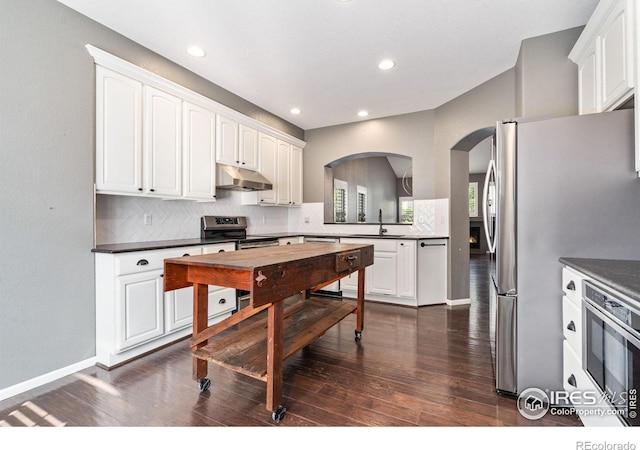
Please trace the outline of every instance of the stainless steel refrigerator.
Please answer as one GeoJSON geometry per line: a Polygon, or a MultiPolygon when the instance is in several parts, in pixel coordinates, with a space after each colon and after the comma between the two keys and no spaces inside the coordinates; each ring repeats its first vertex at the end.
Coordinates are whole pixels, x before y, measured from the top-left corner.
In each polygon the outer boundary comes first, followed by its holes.
{"type": "Polygon", "coordinates": [[[495,263],[492,275],[493,291],[491,296],[492,332],[497,392],[517,394],[530,387],[554,390],[562,390],[562,294],[560,257],[640,259],[640,182],[634,169],[634,140],[633,109],[597,114],[565,117],[543,120],[499,122],[496,127],[492,157],[485,181],[483,215],[490,248],[495,254],[495,263]]]}

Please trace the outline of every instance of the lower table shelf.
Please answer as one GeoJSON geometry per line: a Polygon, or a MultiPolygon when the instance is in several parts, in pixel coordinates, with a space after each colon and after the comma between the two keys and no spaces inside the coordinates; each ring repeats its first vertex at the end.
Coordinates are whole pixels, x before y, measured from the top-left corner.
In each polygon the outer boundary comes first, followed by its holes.
{"type": "MultiPolygon", "coordinates": [[[[256,320],[249,320],[210,339],[208,344],[194,351],[193,355],[197,357],[222,366],[251,377],[266,381],[267,367],[267,320],[265,311],[251,318],[256,320]]],[[[313,297],[306,299],[287,300],[285,304],[283,326],[284,331],[283,348],[283,359],[288,358],[321,336],[328,330],[350,314],[356,311],[356,304],[334,299],[313,297]]]]}

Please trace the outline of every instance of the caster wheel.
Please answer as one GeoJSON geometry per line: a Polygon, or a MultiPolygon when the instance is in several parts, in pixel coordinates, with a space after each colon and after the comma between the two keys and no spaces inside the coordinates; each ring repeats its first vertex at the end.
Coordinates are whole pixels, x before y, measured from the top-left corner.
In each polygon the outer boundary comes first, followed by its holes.
{"type": "Polygon", "coordinates": [[[362,333],[363,332],[355,330],[355,339],[356,341],[360,341],[362,338],[362,333]]]}
{"type": "Polygon", "coordinates": [[[203,378],[199,380],[199,387],[201,392],[204,392],[208,390],[211,384],[211,383],[210,379],[206,378],[203,378]]]}
{"type": "Polygon", "coordinates": [[[286,408],[282,406],[279,406],[276,410],[272,412],[272,419],[277,423],[279,423],[285,414],[286,410],[286,408]]]}

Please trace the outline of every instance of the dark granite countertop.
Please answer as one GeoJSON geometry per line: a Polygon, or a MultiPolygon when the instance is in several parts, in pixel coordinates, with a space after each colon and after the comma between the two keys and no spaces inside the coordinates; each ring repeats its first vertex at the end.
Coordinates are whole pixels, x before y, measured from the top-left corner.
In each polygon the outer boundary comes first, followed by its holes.
{"type": "Polygon", "coordinates": [[[636,260],[586,259],[588,258],[577,258],[561,257],[560,262],[565,264],[590,277],[604,285],[621,293],[636,301],[640,302],[640,261],[636,260]]]}
{"type": "MultiPolygon", "coordinates": [[[[110,254],[163,249],[182,247],[207,245],[232,242],[236,242],[238,239],[209,239],[194,238],[190,239],[183,239],[156,241],[136,242],[98,245],[91,251],[95,253],[110,253],[110,254]]],[[[255,235],[248,235],[247,238],[256,237],[266,237],[281,238],[301,236],[310,237],[349,238],[353,237],[364,238],[405,239],[413,240],[434,239],[448,239],[448,237],[442,236],[408,235],[386,235],[381,237],[376,235],[357,235],[353,234],[319,233],[299,233],[287,232],[285,233],[266,233],[255,235]]]]}

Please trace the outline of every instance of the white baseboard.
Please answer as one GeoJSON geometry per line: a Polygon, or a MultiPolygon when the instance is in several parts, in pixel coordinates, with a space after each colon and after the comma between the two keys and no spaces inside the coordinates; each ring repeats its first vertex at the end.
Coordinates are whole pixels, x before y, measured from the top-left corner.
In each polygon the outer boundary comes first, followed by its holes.
{"type": "Polygon", "coordinates": [[[0,401],[4,400],[27,391],[41,386],[45,384],[56,380],[84,369],[95,365],[97,361],[96,356],[82,361],[78,362],[71,365],[48,373],[0,390],[0,401]]]}
{"type": "Polygon", "coordinates": [[[446,300],[446,304],[449,306],[456,306],[463,305],[467,305],[471,303],[470,298],[465,298],[467,299],[457,299],[453,300],[449,299],[446,300]]]}

